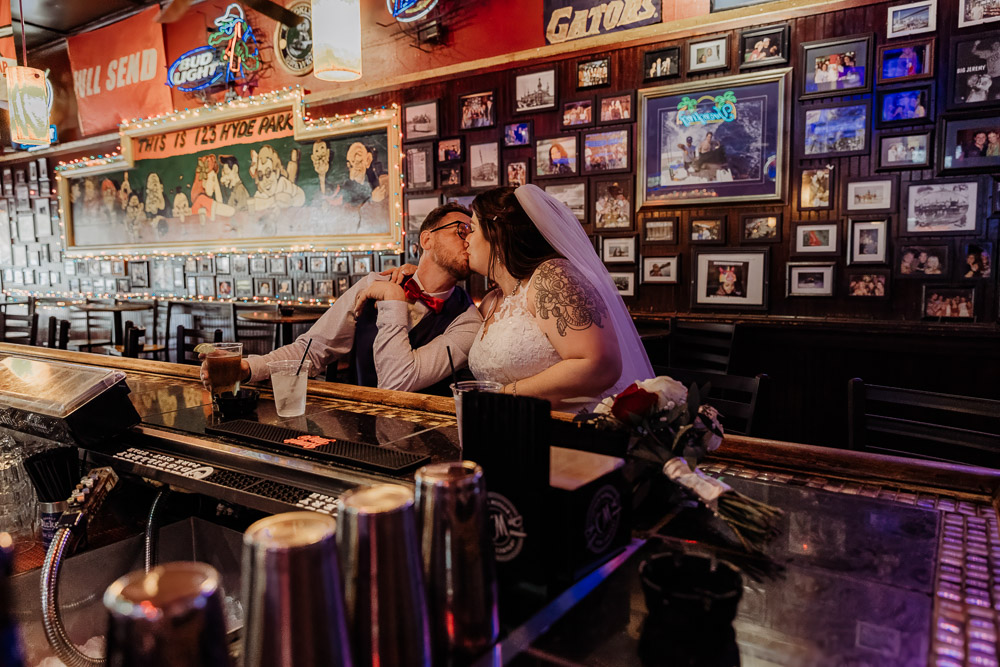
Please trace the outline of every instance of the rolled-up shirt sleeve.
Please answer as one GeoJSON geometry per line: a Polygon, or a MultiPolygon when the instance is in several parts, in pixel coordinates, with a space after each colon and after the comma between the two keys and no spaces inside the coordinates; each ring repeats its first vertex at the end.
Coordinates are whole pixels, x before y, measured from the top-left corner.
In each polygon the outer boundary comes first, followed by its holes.
{"type": "Polygon", "coordinates": [[[378,303],[377,325],[378,330],[374,343],[374,355],[379,388],[406,391],[418,391],[438,382],[451,375],[447,348],[450,348],[455,367],[460,368],[466,366],[469,351],[482,323],[482,318],[477,308],[473,305],[455,319],[442,334],[423,346],[413,349],[408,338],[409,319],[406,301],[383,301],[378,303]]]}

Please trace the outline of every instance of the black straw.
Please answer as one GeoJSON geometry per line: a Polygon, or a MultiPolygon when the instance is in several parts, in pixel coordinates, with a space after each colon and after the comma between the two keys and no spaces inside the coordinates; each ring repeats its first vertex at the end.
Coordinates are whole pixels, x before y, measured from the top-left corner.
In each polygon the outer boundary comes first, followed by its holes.
{"type": "Polygon", "coordinates": [[[296,376],[298,376],[300,372],[305,360],[312,342],[311,337],[307,343],[307,347],[306,347],[299,365],[296,372],[296,376]]]}
{"type": "Polygon", "coordinates": [[[450,346],[446,346],[446,349],[450,367],[451,371],[453,385],[457,383],[457,377],[451,351],[450,346]]]}

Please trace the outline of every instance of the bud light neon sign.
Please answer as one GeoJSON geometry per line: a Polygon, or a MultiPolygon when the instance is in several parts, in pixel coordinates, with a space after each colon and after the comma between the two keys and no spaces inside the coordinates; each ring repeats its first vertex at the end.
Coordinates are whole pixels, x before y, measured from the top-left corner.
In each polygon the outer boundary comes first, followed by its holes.
{"type": "Polygon", "coordinates": [[[247,78],[261,67],[257,42],[252,28],[246,20],[242,8],[234,3],[228,6],[224,15],[214,20],[217,30],[209,35],[208,44],[193,49],[183,54],[169,66],[167,76],[167,85],[186,92],[201,90],[210,86],[234,83],[247,78]]]}

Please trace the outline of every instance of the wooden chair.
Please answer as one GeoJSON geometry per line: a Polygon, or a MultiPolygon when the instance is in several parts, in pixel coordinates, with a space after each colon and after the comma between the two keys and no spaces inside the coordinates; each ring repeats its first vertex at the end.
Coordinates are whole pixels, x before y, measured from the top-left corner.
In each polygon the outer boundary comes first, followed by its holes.
{"type": "MultiPolygon", "coordinates": [[[[116,341],[113,320],[113,314],[109,312],[91,312],[87,311],[83,313],[84,323],[85,342],[77,341],[76,346],[79,351],[94,352],[96,348],[103,348],[117,343],[121,345],[121,340],[116,341]]],[[[111,303],[106,299],[98,299],[88,298],[85,303],[111,303]]],[[[99,354],[107,351],[98,350],[99,354]]]]}
{"type": "Polygon", "coordinates": [[[675,320],[671,328],[669,363],[670,368],[680,368],[713,373],[728,373],[736,326],[735,324],[675,320]]]}
{"type": "Polygon", "coordinates": [[[26,315],[12,315],[0,311],[0,340],[10,343],[24,344],[33,346],[37,344],[38,332],[38,316],[37,312],[26,315]]]}
{"type": "Polygon", "coordinates": [[[910,457],[977,465],[995,468],[1000,467],[1000,401],[989,399],[867,384],[861,378],[853,378],[848,385],[849,448],[853,450],[879,452],[910,457]]]}
{"type": "Polygon", "coordinates": [[[244,352],[259,353],[267,353],[276,348],[278,343],[278,324],[252,322],[239,319],[238,315],[239,311],[259,311],[272,309],[277,311],[278,305],[256,304],[238,304],[234,302],[231,306],[231,319],[234,336],[234,342],[240,342],[244,344],[244,352]]]}
{"type": "Polygon", "coordinates": [[[689,387],[694,384],[701,389],[708,385],[707,395],[701,395],[701,403],[708,403],[717,409],[721,415],[720,421],[727,433],[760,437],[767,433],[766,419],[762,416],[767,413],[762,409],[766,402],[766,389],[770,378],[764,373],[753,378],[715,373],[673,368],[653,368],[656,375],[667,375],[689,387]]]}
{"type": "Polygon", "coordinates": [[[147,344],[144,342],[146,335],[146,328],[136,327],[132,321],[128,320],[124,323],[123,340],[123,344],[106,346],[109,354],[133,358],[137,358],[145,354],[163,354],[166,346],[159,344],[147,344]]]}
{"type": "Polygon", "coordinates": [[[217,343],[222,342],[223,336],[222,330],[217,328],[211,333],[203,331],[188,329],[179,324],[176,329],[175,352],[175,362],[185,364],[200,365],[201,361],[194,352],[194,348],[200,343],[209,342],[217,343]]]}
{"type": "Polygon", "coordinates": [[[48,326],[47,343],[49,348],[66,350],[68,347],[70,324],[69,320],[59,320],[54,316],[50,316],[48,320],[48,326]]]}

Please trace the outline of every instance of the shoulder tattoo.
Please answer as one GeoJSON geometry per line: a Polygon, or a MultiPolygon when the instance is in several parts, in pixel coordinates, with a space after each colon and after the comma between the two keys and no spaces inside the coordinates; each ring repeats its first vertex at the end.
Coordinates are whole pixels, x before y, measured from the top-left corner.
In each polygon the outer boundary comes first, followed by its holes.
{"type": "Polygon", "coordinates": [[[593,325],[603,329],[603,321],[608,317],[605,305],[593,286],[575,270],[571,266],[568,261],[560,259],[546,262],[539,267],[535,279],[535,296],[536,314],[542,319],[554,318],[559,336],[565,336],[568,330],[584,331],[593,325]]]}

